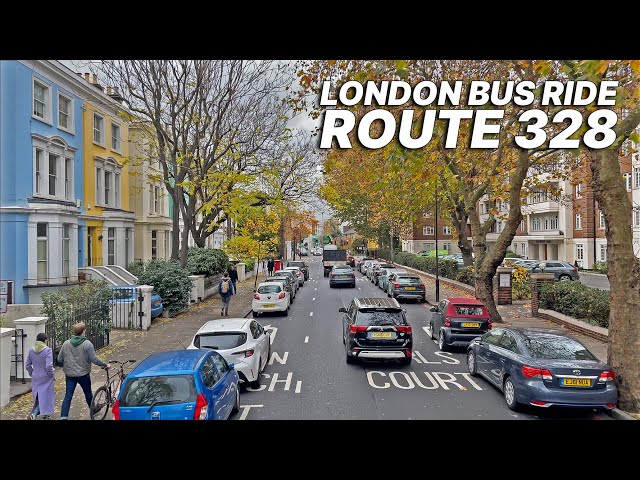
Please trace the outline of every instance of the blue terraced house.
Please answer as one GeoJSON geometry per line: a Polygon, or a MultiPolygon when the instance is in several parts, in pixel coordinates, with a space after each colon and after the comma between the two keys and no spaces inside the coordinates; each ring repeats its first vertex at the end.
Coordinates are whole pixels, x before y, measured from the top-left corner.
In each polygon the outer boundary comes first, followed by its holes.
{"type": "Polygon", "coordinates": [[[91,86],[59,61],[21,61],[0,61],[0,280],[9,280],[9,303],[41,303],[41,294],[46,290],[64,288],[78,283],[78,267],[83,265],[86,230],[81,216],[84,208],[83,195],[83,93],[91,86]]]}

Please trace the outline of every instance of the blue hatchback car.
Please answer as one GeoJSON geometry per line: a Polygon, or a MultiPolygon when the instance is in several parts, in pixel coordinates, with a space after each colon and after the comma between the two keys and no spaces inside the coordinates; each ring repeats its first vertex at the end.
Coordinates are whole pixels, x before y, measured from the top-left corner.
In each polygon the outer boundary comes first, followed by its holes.
{"type": "MultiPolygon", "coordinates": [[[[112,287],[113,293],[113,302],[122,303],[135,303],[137,300],[137,286],[133,285],[131,286],[120,286],[112,287]]],[[[151,318],[155,318],[159,316],[163,313],[163,306],[162,299],[158,294],[154,292],[151,297],[151,318]]]]}
{"type": "Polygon", "coordinates": [[[239,410],[240,395],[238,385],[238,375],[232,364],[226,362],[220,354],[214,350],[195,349],[163,352],[150,355],[128,374],[122,386],[113,410],[114,419],[119,420],[225,420],[239,410]]]}
{"type": "Polygon", "coordinates": [[[614,373],[609,365],[600,361],[582,344],[575,339],[558,331],[538,329],[496,328],[470,342],[467,352],[467,363],[469,371],[472,375],[480,374],[503,392],[507,406],[514,411],[522,405],[531,405],[539,407],[566,407],[595,408],[609,411],[616,407],[618,395],[614,373]]]}

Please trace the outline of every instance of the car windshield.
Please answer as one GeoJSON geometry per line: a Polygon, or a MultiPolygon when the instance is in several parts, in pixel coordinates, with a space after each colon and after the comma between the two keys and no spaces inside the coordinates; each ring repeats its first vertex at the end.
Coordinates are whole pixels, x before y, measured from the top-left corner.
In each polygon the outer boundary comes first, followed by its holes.
{"type": "Polygon", "coordinates": [[[113,297],[111,297],[115,300],[127,299],[131,299],[136,296],[133,288],[126,288],[124,289],[113,289],[113,297]]]}
{"type": "Polygon", "coordinates": [[[293,277],[293,273],[290,271],[283,271],[281,270],[273,273],[277,274],[275,276],[293,277]]]}
{"type": "Polygon", "coordinates": [[[596,360],[596,358],[580,343],[570,338],[552,335],[541,336],[537,336],[526,337],[524,343],[531,353],[533,357],[541,359],[576,360],[596,360]]]}
{"type": "Polygon", "coordinates": [[[381,310],[360,310],[356,317],[356,324],[361,325],[373,326],[390,325],[400,325],[405,324],[403,312],[396,310],[379,309],[381,310]]]}
{"type": "Polygon", "coordinates": [[[194,345],[198,348],[210,348],[216,350],[225,350],[235,348],[242,345],[247,342],[247,337],[246,333],[238,332],[219,332],[217,333],[205,333],[197,335],[194,341],[194,345]]]}
{"type": "Polygon", "coordinates": [[[334,273],[345,274],[351,273],[353,271],[349,268],[335,268],[334,271],[334,273]]]}
{"type": "Polygon", "coordinates": [[[459,305],[461,306],[455,305],[455,314],[457,315],[484,316],[483,307],[479,306],[467,306],[459,305]]]}
{"type": "Polygon", "coordinates": [[[266,282],[271,283],[287,284],[287,279],[284,277],[281,277],[277,278],[272,278],[266,279],[266,282]]]}
{"type": "Polygon", "coordinates": [[[257,292],[261,294],[275,293],[279,293],[282,289],[280,285],[274,284],[272,285],[265,285],[258,287],[257,292]]]}
{"type": "Polygon", "coordinates": [[[186,375],[170,375],[147,377],[133,378],[126,382],[120,400],[120,406],[125,407],[136,407],[149,406],[158,402],[164,402],[187,403],[196,401],[196,389],[193,374],[186,375]]]}
{"type": "Polygon", "coordinates": [[[305,266],[304,262],[288,262],[287,267],[293,267],[291,266],[299,267],[303,267],[305,266]]]}
{"type": "Polygon", "coordinates": [[[404,284],[419,283],[420,281],[421,280],[417,277],[399,277],[395,280],[399,283],[404,284]]]}

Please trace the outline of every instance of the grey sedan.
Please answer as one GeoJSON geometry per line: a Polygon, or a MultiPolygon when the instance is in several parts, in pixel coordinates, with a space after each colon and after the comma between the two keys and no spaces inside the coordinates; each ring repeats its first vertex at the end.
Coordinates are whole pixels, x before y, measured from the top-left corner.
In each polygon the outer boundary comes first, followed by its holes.
{"type": "Polygon", "coordinates": [[[518,410],[523,404],[545,408],[552,407],[597,408],[610,412],[616,405],[618,396],[614,373],[609,365],[600,361],[582,344],[575,339],[559,331],[538,329],[499,328],[491,330],[481,337],[472,340],[467,351],[467,365],[471,375],[481,375],[503,392],[506,404],[511,410],[518,410]]]}

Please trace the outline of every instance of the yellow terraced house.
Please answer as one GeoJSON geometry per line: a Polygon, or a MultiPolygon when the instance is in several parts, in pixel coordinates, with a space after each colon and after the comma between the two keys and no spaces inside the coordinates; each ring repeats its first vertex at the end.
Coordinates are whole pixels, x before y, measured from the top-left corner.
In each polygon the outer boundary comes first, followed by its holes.
{"type": "Polygon", "coordinates": [[[134,225],[135,215],[130,209],[129,199],[128,128],[120,96],[112,89],[105,90],[99,83],[95,76],[90,80],[85,73],[85,79],[90,81],[96,89],[93,98],[88,98],[83,105],[84,180],[86,235],[85,266],[118,265],[125,268],[133,261],[134,247],[134,225]]]}

